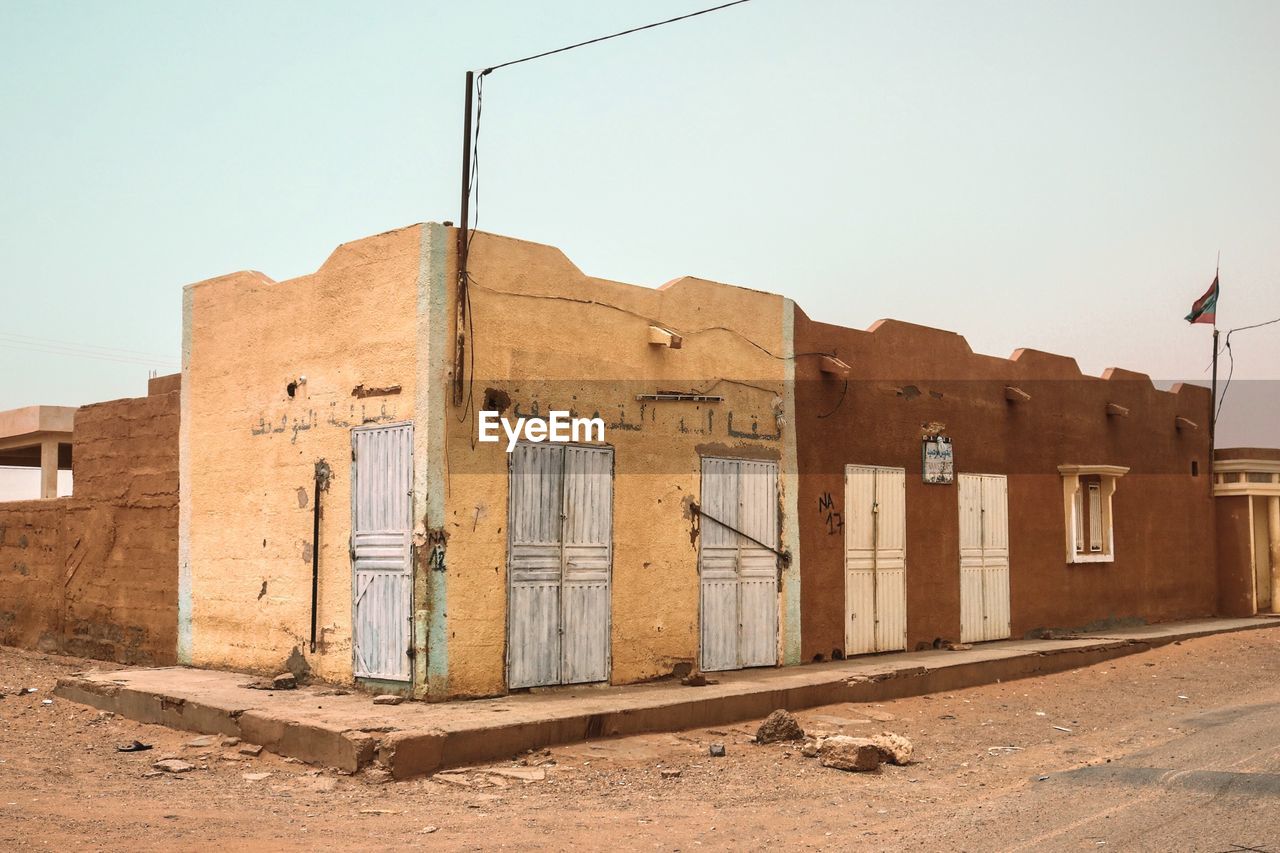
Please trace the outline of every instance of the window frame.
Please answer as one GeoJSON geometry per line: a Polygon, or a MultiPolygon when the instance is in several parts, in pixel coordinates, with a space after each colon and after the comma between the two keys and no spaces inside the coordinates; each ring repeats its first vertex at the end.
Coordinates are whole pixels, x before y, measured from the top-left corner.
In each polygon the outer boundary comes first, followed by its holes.
{"type": "Polygon", "coordinates": [[[1128,473],[1129,467],[1109,465],[1059,465],[1058,469],[1063,481],[1066,563],[1071,564],[1115,562],[1114,520],[1112,500],[1119,478],[1128,473]],[[1087,530],[1085,524],[1086,513],[1089,521],[1087,530]],[[1090,482],[1081,482],[1086,476],[1090,482]]]}

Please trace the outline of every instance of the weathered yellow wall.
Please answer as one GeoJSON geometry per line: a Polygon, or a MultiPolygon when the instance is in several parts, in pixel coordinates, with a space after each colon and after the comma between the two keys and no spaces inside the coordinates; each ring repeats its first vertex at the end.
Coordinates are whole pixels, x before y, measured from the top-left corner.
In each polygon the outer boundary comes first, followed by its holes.
{"type": "MultiPolygon", "coordinates": [[[[700,454],[783,459],[783,440],[731,438],[726,426],[732,412],[736,431],[776,434],[784,390],[784,299],[777,296],[685,277],[656,290],[590,278],[580,272],[557,248],[477,233],[470,251],[475,370],[471,413],[460,422],[455,408],[448,412],[446,478],[448,693],[455,696],[503,693],[507,594],[507,443],[471,445],[477,409],[485,408],[488,389],[504,392],[523,414],[569,408],[586,417],[598,412],[608,425],[604,441],[615,448],[612,607],[612,682],[626,683],[669,674],[677,664],[697,662],[699,593],[695,525],[686,502],[699,499],[700,454]],[[634,395],[670,389],[704,391],[727,398],[721,403],[639,403],[634,395]],[[652,321],[685,335],[681,350],[649,345],[647,335],[652,321]],[[710,430],[705,427],[708,409],[714,412],[710,430]]],[[[792,488],[783,469],[782,489],[792,488]]]]}
{"type": "Polygon", "coordinates": [[[256,272],[242,272],[191,285],[186,293],[182,485],[184,506],[180,548],[180,653],[190,664],[281,672],[294,649],[305,655],[313,672],[327,679],[346,680],[352,675],[350,533],[351,427],[366,422],[388,423],[412,419],[414,412],[416,285],[419,269],[420,225],[341,245],[315,274],[277,283],[256,272]],[[309,653],[312,516],[312,492],[316,461],[326,459],[334,474],[330,490],[322,495],[321,568],[319,603],[320,647],[315,655],[309,653]],[[383,388],[400,385],[400,394],[359,399],[352,395],[357,385],[383,388]],[[286,384],[302,375],[307,378],[292,400],[286,395],[286,384]]]}

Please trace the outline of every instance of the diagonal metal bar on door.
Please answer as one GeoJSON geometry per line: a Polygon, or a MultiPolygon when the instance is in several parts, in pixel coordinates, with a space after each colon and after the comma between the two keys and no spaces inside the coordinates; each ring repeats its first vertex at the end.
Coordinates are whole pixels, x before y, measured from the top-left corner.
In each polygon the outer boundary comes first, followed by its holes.
{"type": "Polygon", "coordinates": [[[791,556],[789,552],[782,551],[766,544],[744,532],[705,512],[698,504],[694,503],[690,506],[694,512],[745,538],[755,544],[775,554],[782,562],[784,566],[790,566],[791,556]]]}

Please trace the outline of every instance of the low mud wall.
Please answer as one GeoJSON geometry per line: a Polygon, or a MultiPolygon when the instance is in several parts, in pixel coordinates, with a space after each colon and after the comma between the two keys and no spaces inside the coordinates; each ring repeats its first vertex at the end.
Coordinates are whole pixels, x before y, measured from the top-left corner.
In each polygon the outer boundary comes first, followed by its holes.
{"type": "Polygon", "coordinates": [[[76,412],[73,446],[73,496],[55,499],[0,503],[0,644],[136,664],[170,664],[176,662],[178,477],[177,468],[179,393],[161,389],[161,393],[85,406],[76,412]]]}

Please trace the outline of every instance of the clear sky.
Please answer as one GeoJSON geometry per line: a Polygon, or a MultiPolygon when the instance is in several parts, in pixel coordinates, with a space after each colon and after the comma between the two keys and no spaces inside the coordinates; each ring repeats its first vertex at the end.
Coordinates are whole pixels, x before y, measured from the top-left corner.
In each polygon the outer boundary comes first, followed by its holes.
{"type": "MultiPolygon", "coordinates": [[[[1222,257],[1222,328],[1280,316],[1280,4],[1271,0],[1073,0],[1069,2],[863,2],[859,0],[756,0],[730,10],[495,73],[486,80],[481,146],[480,228],[557,245],[589,274],[653,286],[686,273],[790,295],[813,317],[862,328],[885,316],[961,331],[976,351],[1005,356],[1021,345],[1071,354],[1092,374],[1115,364],[1166,379],[1207,379],[1210,329],[1181,320],[1222,257]]],[[[178,367],[182,284],[247,267],[283,279],[314,270],[338,243],[415,222],[457,219],[463,72],[714,4],[713,0],[470,2],[76,2],[0,0],[0,276],[7,310],[0,314],[0,409],[35,403],[70,405],[144,393],[148,368],[123,349],[178,367]],[[112,359],[54,354],[67,341],[112,359]]],[[[1280,382],[1280,348],[1280,325],[1239,335],[1220,443],[1280,443],[1280,382]]]]}

